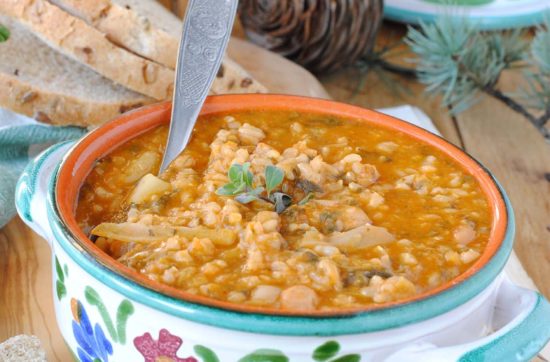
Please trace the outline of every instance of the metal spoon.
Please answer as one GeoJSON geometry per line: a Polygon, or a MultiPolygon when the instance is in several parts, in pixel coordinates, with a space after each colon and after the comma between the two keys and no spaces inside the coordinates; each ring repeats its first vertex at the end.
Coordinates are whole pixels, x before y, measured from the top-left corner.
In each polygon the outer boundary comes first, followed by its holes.
{"type": "Polygon", "coordinates": [[[159,173],[164,172],[172,161],[184,150],[187,145],[198,116],[213,81],[221,64],[230,36],[239,0],[190,0],[188,4],[182,32],[182,36],[179,48],[175,79],[171,121],[167,143],[159,173]]]}

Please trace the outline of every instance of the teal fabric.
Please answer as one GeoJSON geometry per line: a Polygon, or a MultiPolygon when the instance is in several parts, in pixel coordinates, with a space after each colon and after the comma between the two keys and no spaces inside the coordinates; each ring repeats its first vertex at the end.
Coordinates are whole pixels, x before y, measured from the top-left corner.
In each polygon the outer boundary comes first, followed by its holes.
{"type": "Polygon", "coordinates": [[[87,130],[77,127],[58,127],[29,122],[22,124],[14,117],[13,125],[6,124],[10,120],[2,122],[3,127],[0,127],[0,229],[16,214],[14,197],[15,193],[15,186],[18,179],[23,170],[29,161],[36,153],[50,145],[58,142],[80,138],[87,130]]]}

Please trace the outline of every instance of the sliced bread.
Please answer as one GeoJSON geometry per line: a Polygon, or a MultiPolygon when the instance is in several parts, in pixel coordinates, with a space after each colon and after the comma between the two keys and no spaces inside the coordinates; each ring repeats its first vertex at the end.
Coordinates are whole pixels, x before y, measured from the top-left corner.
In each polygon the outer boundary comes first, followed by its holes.
{"type": "MultiPolygon", "coordinates": [[[[74,15],[82,19],[102,32],[115,43],[137,54],[173,69],[175,68],[182,25],[180,19],[163,7],[158,1],[152,0],[49,0],[74,15]]],[[[212,86],[212,93],[217,94],[225,93],[266,92],[266,88],[256,80],[251,77],[240,65],[230,59],[226,58],[224,64],[212,86]]]]}
{"type": "Polygon", "coordinates": [[[173,70],[143,58],[115,45],[106,38],[105,34],[78,18],[73,16],[45,0],[0,0],[0,12],[18,19],[51,46],[66,55],[88,66],[92,69],[115,82],[135,91],[160,100],[170,98],[172,94],[174,74],[173,70]]]}
{"type": "Polygon", "coordinates": [[[162,27],[160,27],[155,16],[161,6],[155,2],[151,10],[146,7],[148,1],[140,0],[135,1],[113,0],[49,0],[72,14],[82,19],[102,32],[113,42],[151,60],[175,69],[176,57],[178,47],[177,38],[168,33],[165,29],[173,29],[175,34],[180,34],[182,25],[175,16],[167,17],[169,21],[162,19],[162,27]],[[147,17],[143,16],[137,10],[146,10],[147,17]]]}
{"type": "Polygon", "coordinates": [[[0,15],[0,22],[11,32],[8,40],[0,43],[0,106],[35,118],[41,121],[61,125],[73,124],[85,126],[101,124],[126,111],[154,101],[153,99],[131,91],[103,77],[87,67],[57,52],[39,39],[27,28],[7,16],[0,15]]]}

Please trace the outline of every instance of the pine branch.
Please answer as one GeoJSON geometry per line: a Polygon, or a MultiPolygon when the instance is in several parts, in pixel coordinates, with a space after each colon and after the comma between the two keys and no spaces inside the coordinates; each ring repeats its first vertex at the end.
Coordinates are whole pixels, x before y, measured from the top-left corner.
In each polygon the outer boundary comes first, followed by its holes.
{"type": "Polygon", "coordinates": [[[499,90],[494,88],[493,86],[486,86],[482,88],[485,93],[492,96],[506,105],[513,110],[522,115],[535,127],[536,127],[546,140],[550,143],[550,130],[546,129],[546,124],[550,119],[550,108],[548,108],[544,114],[539,117],[535,116],[519,103],[499,90]]]}
{"type": "Polygon", "coordinates": [[[409,78],[417,78],[417,74],[416,69],[402,66],[396,64],[388,61],[382,58],[379,58],[375,63],[383,69],[392,73],[398,74],[409,78]]]}
{"type": "Polygon", "coordinates": [[[550,143],[550,131],[546,126],[550,121],[550,12],[546,24],[539,27],[531,45],[526,40],[525,31],[517,30],[505,32],[478,32],[466,18],[443,16],[431,24],[421,24],[419,29],[410,27],[407,36],[404,41],[417,56],[414,61],[416,68],[403,67],[390,61],[391,51],[401,44],[401,41],[363,57],[355,65],[363,75],[359,79],[355,94],[364,86],[365,72],[370,71],[380,72],[386,71],[410,78],[415,78],[426,85],[427,92],[441,95],[443,106],[447,107],[457,114],[467,109],[476,102],[481,94],[485,94],[498,100],[511,109],[525,117],[550,143]],[[526,69],[522,72],[529,86],[521,91],[516,99],[498,89],[497,84],[504,70],[526,69]],[[542,111],[542,115],[537,115],[538,111],[542,111]],[[538,73],[531,70],[538,69],[538,73]]]}
{"type": "Polygon", "coordinates": [[[415,63],[418,79],[427,86],[427,92],[441,95],[443,106],[450,108],[453,113],[459,113],[467,109],[478,100],[480,94],[486,94],[496,99],[523,116],[550,142],[550,131],[546,126],[550,119],[550,13],[545,24],[538,29],[531,46],[526,40],[525,34],[519,30],[504,32],[479,32],[466,18],[443,16],[433,23],[420,25],[419,29],[410,27],[405,41],[416,55],[415,63]],[[503,92],[497,88],[498,81],[504,70],[511,70],[528,66],[531,70],[525,70],[523,74],[529,85],[528,89],[523,89],[521,94],[522,102],[503,92]],[[543,111],[539,117],[528,109],[543,111]]]}
{"type": "Polygon", "coordinates": [[[404,42],[401,40],[385,47],[379,51],[368,54],[363,57],[355,64],[355,68],[359,70],[359,75],[357,84],[351,96],[353,99],[365,87],[366,79],[366,74],[371,71],[378,75],[378,76],[386,86],[399,95],[403,93],[408,93],[408,90],[401,87],[399,83],[388,78],[384,72],[385,71],[403,76],[409,78],[417,78],[417,72],[415,68],[398,65],[388,60],[391,56],[395,56],[395,52],[392,52],[395,48],[404,42]]]}

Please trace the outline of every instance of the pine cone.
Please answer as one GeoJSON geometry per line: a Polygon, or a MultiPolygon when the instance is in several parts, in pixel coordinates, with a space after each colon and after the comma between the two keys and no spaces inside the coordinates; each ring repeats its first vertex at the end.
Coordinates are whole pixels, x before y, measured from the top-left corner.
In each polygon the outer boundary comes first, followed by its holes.
{"type": "Polygon", "coordinates": [[[372,50],[377,32],[381,23],[383,11],[383,0],[241,0],[239,7],[239,16],[245,31],[251,41],[261,46],[293,60],[316,73],[327,73],[352,64],[359,58],[372,50]]]}

